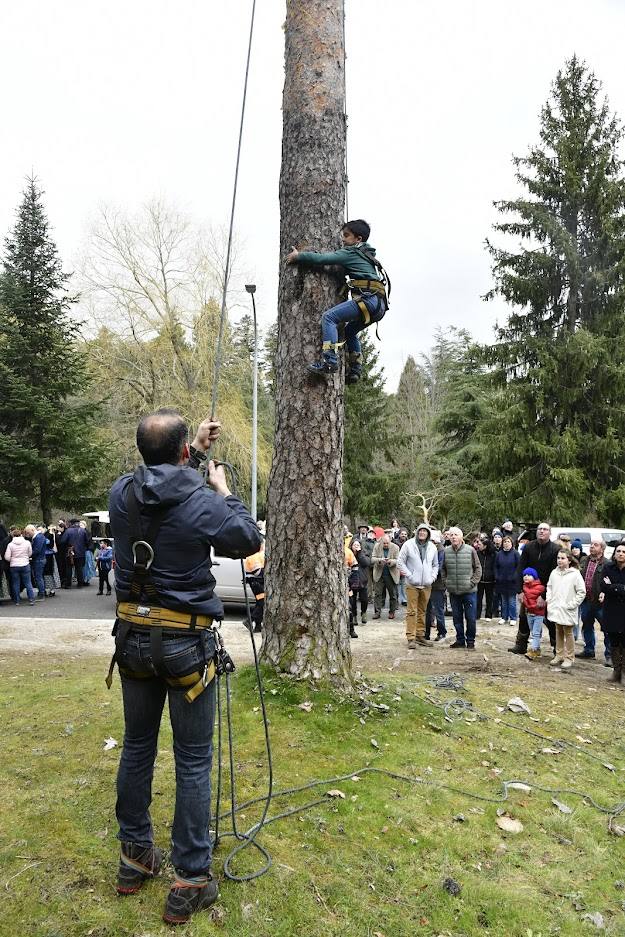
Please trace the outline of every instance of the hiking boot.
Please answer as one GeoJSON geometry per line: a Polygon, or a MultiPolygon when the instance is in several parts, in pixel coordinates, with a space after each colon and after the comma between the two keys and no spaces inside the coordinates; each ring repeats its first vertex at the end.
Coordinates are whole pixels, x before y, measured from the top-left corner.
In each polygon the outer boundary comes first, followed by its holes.
{"type": "Polygon", "coordinates": [[[335,357],[334,359],[327,358],[325,353],[320,361],[309,364],[307,367],[308,372],[317,375],[324,377],[336,373],[338,370],[338,362],[335,357]]]}
{"type": "Polygon", "coordinates": [[[435,639],[434,638],[435,642],[444,641],[446,637],[446,634],[437,634],[436,638],[435,639]]]}
{"type": "Polygon", "coordinates": [[[116,889],[119,895],[135,894],[142,886],[147,879],[156,877],[159,873],[163,856],[162,851],[157,847],[153,845],[147,847],[127,842],[122,842],[116,889]]]}
{"type": "Polygon", "coordinates": [[[624,658],[623,648],[619,647],[612,648],[612,657],[614,670],[612,675],[609,677],[607,682],[616,683],[621,683],[622,679],[622,670],[624,658]]]}
{"type": "Polygon", "coordinates": [[[408,649],[412,650],[416,649],[417,645],[417,644],[416,640],[412,639],[413,640],[408,640],[408,649]]]}
{"type": "Polygon", "coordinates": [[[549,662],[549,666],[553,666],[551,667],[557,666],[563,663],[563,658],[561,657],[554,656],[549,662]]]}
{"type": "Polygon", "coordinates": [[[572,668],[573,666],[573,661],[569,660],[570,659],[566,659],[562,661],[561,666],[561,670],[567,670],[572,668]]]}
{"type": "Polygon", "coordinates": [[[376,620],[381,618],[381,613],[377,611],[376,611],[373,616],[373,619],[376,620]]]}
{"type": "Polygon", "coordinates": [[[428,647],[433,647],[433,641],[429,640],[422,636],[417,635],[416,639],[416,643],[421,646],[428,647]]]}
{"type": "Polygon", "coordinates": [[[360,380],[362,372],[362,354],[357,352],[350,352],[348,359],[348,368],[345,380],[345,384],[355,384],[360,380]]]}
{"type": "Polygon", "coordinates": [[[517,631],[517,633],[514,646],[506,650],[511,653],[523,655],[527,652],[528,646],[528,641],[529,635],[524,635],[517,631]]]}
{"type": "Polygon", "coordinates": [[[575,659],[584,659],[588,660],[591,659],[595,659],[595,652],[588,653],[584,651],[575,653],[575,659]]]}
{"type": "Polygon", "coordinates": [[[541,653],[539,649],[535,650],[528,650],[524,656],[531,661],[535,660],[540,659],[541,653]]]}
{"type": "Polygon", "coordinates": [[[466,647],[469,650],[473,650],[475,649],[475,645],[474,642],[467,642],[466,647]]]}
{"type": "Polygon", "coordinates": [[[353,626],[350,629],[349,636],[350,634],[350,638],[358,638],[358,635],[355,630],[353,626]]]}
{"type": "Polygon", "coordinates": [[[176,879],[170,890],[166,903],[163,919],[167,924],[185,924],[193,914],[208,908],[216,901],[219,895],[218,884],[210,872],[203,876],[186,877],[180,874],[176,874],[176,879]]]}
{"type": "Polygon", "coordinates": [[[361,624],[362,625],[363,625],[367,623],[367,616],[364,612],[362,615],[361,613],[361,620],[360,618],[361,624]]]}
{"type": "Polygon", "coordinates": [[[456,640],[451,644],[448,646],[452,649],[465,649],[465,644],[460,642],[456,640]]]}

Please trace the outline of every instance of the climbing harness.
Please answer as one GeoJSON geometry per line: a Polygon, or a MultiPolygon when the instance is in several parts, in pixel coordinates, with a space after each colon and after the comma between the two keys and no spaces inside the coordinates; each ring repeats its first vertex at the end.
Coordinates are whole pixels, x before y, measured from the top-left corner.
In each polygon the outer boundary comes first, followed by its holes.
{"type": "Polygon", "coordinates": [[[226,672],[228,661],[233,671],[234,666],[221,641],[219,627],[210,616],[173,610],[160,606],[157,591],[150,572],[155,557],[155,545],[165,512],[159,509],[151,515],[145,535],[132,480],[127,488],[126,501],[133,558],[133,573],[130,588],[131,601],[118,602],[114,628],[115,648],[105,683],[111,688],[114,667],[116,662],[121,675],[128,679],[150,679],[161,676],[171,688],[185,690],[185,698],[190,704],[204,691],[220,671],[226,672]],[[164,656],[163,637],[180,636],[181,632],[201,633],[200,647],[203,655],[203,668],[173,677],[167,672],[164,656]],[[131,630],[149,635],[153,673],[132,671],[123,665],[123,652],[131,630]],[[212,646],[208,638],[210,634],[213,638],[212,646]]]}

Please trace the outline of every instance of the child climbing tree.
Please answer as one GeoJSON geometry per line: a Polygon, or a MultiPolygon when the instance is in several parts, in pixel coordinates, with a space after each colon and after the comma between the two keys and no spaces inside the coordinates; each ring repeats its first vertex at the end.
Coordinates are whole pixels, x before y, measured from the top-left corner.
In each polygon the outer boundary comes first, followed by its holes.
{"type": "Polygon", "coordinates": [[[305,364],[318,355],[320,313],[338,303],[344,279],[316,269],[284,263],[292,247],[319,251],[339,242],[344,221],[345,177],[344,0],[291,0],[287,3],[282,165],[280,181],[281,213],[275,444],[268,496],[267,586],[264,657],[278,669],[345,687],[351,684],[346,582],[343,564],[342,515],[342,461],[344,426],[344,382],[342,370],[321,382],[307,373],[305,364]]]}

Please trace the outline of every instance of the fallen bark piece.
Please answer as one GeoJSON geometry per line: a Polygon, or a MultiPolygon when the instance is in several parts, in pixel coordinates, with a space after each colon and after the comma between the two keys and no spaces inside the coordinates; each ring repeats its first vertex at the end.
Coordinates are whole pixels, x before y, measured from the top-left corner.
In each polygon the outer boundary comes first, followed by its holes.
{"type": "Polygon", "coordinates": [[[522,822],[507,815],[497,817],[496,823],[498,827],[504,831],[513,834],[517,834],[522,832],[524,828],[522,822]]]}
{"type": "Polygon", "coordinates": [[[565,804],[561,802],[554,798],[552,798],[552,802],[558,809],[561,813],[566,814],[572,814],[572,809],[565,804]]]}

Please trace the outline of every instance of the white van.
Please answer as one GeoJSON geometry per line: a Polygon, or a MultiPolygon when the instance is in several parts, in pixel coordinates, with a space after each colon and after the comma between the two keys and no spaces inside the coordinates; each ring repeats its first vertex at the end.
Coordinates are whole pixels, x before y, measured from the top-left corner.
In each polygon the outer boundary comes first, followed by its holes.
{"type": "Polygon", "coordinates": [[[602,539],[606,544],[605,557],[609,558],[612,556],[614,548],[620,541],[625,539],[625,531],[620,529],[611,528],[551,527],[551,540],[554,541],[559,539],[563,534],[569,536],[571,540],[579,539],[582,544],[583,553],[589,554],[590,544],[593,539],[602,539]]]}

